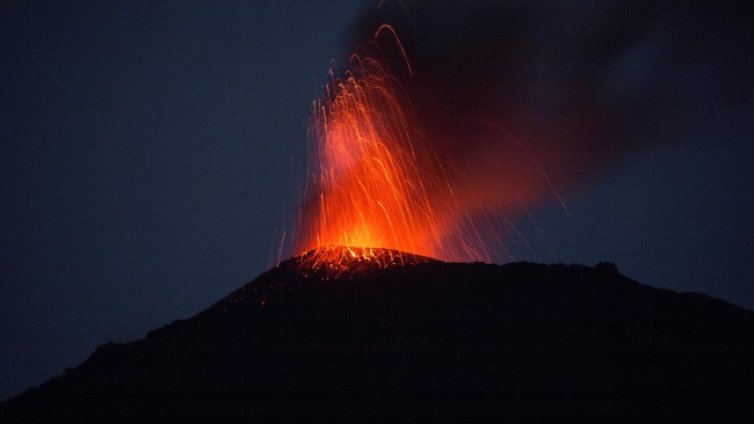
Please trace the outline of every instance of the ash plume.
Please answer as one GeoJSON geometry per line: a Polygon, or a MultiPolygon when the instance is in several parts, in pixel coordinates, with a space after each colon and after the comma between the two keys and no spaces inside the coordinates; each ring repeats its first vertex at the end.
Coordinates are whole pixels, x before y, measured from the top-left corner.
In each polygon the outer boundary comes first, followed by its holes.
{"type": "MultiPolygon", "coordinates": [[[[419,118],[420,135],[428,140],[447,168],[453,189],[471,215],[480,216],[502,209],[509,220],[542,202],[562,202],[566,209],[569,195],[644,150],[654,146],[684,143],[685,130],[703,118],[715,133],[734,127],[750,127],[748,116],[754,108],[751,104],[752,61],[746,47],[754,39],[743,10],[733,3],[649,1],[628,2],[606,1],[525,2],[521,1],[434,1],[384,0],[364,13],[353,25],[348,38],[353,46],[369,43],[377,26],[388,22],[399,33],[412,67],[412,75],[400,74],[419,118]]],[[[401,65],[397,52],[386,49],[388,61],[401,65]]]]}

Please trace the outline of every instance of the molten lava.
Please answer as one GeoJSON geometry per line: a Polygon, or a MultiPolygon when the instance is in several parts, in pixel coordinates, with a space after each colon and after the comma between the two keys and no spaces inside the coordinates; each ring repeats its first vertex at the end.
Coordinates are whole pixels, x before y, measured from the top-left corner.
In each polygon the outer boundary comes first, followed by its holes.
{"type": "Polygon", "coordinates": [[[396,266],[407,266],[437,261],[430,258],[390,249],[360,247],[326,246],[310,250],[292,259],[295,263],[295,268],[307,277],[314,276],[324,279],[351,277],[368,272],[396,266]]]}
{"type": "MultiPolygon", "coordinates": [[[[314,102],[310,136],[311,144],[307,179],[295,242],[298,252],[314,250],[317,254],[312,263],[328,262],[341,264],[346,260],[373,258],[375,250],[370,248],[388,249],[447,260],[490,260],[487,250],[470,216],[461,208],[448,178],[448,172],[423,135],[419,124],[413,114],[410,100],[402,88],[400,78],[411,77],[412,69],[400,41],[391,27],[384,25],[376,32],[373,41],[351,56],[348,69],[339,76],[331,69],[331,82],[325,87],[323,98],[314,102]],[[402,59],[402,74],[393,71],[386,58],[388,48],[395,49],[393,56],[402,59]],[[345,250],[325,248],[329,246],[344,246],[345,250]],[[392,40],[388,45],[379,41],[392,40]]],[[[405,261],[405,254],[400,254],[391,263],[405,261]]]]}

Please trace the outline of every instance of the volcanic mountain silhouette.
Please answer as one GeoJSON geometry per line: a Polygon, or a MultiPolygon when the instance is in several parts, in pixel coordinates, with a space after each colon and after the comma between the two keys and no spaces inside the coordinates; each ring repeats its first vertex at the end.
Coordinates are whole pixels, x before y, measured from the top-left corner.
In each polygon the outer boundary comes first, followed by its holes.
{"type": "Polygon", "coordinates": [[[316,262],[314,252],[284,262],[197,315],[150,332],[145,339],[123,344],[110,343],[100,347],[83,364],[0,405],[0,422],[299,422],[324,421],[571,422],[670,422],[751,420],[754,394],[754,314],[705,295],[654,289],[621,276],[613,264],[600,264],[593,268],[575,265],[448,263],[382,249],[368,257],[359,252],[333,249],[327,262],[316,262]]]}

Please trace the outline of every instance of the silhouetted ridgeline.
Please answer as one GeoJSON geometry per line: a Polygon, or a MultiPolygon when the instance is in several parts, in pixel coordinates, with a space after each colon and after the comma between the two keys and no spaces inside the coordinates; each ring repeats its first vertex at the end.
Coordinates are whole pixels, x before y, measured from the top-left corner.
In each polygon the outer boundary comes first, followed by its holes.
{"type": "Polygon", "coordinates": [[[316,273],[302,274],[295,258],[266,273],[198,315],[151,332],[141,341],[100,346],[85,363],[0,405],[0,422],[190,422],[367,421],[531,422],[536,420],[603,422],[709,422],[754,421],[754,314],[701,294],[683,294],[647,287],[621,276],[611,263],[593,267],[519,263],[503,265],[441,263],[433,261],[383,269],[368,269],[355,275],[326,280],[316,273]]]}

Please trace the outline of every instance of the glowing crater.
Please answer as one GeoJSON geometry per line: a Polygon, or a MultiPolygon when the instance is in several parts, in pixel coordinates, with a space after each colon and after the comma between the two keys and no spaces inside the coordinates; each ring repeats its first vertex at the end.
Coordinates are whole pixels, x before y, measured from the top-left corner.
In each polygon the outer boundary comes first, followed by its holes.
{"type": "Polygon", "coordinates": [[[298,271],[306,276],[315,275],[327,279],[362,274],[366,272],[398,266],[408,266],[425,263],[438,261],[428,257],[391,249],[360,247],[334,246],[326,246],[309,250],[295,258],[298,271]]]}

